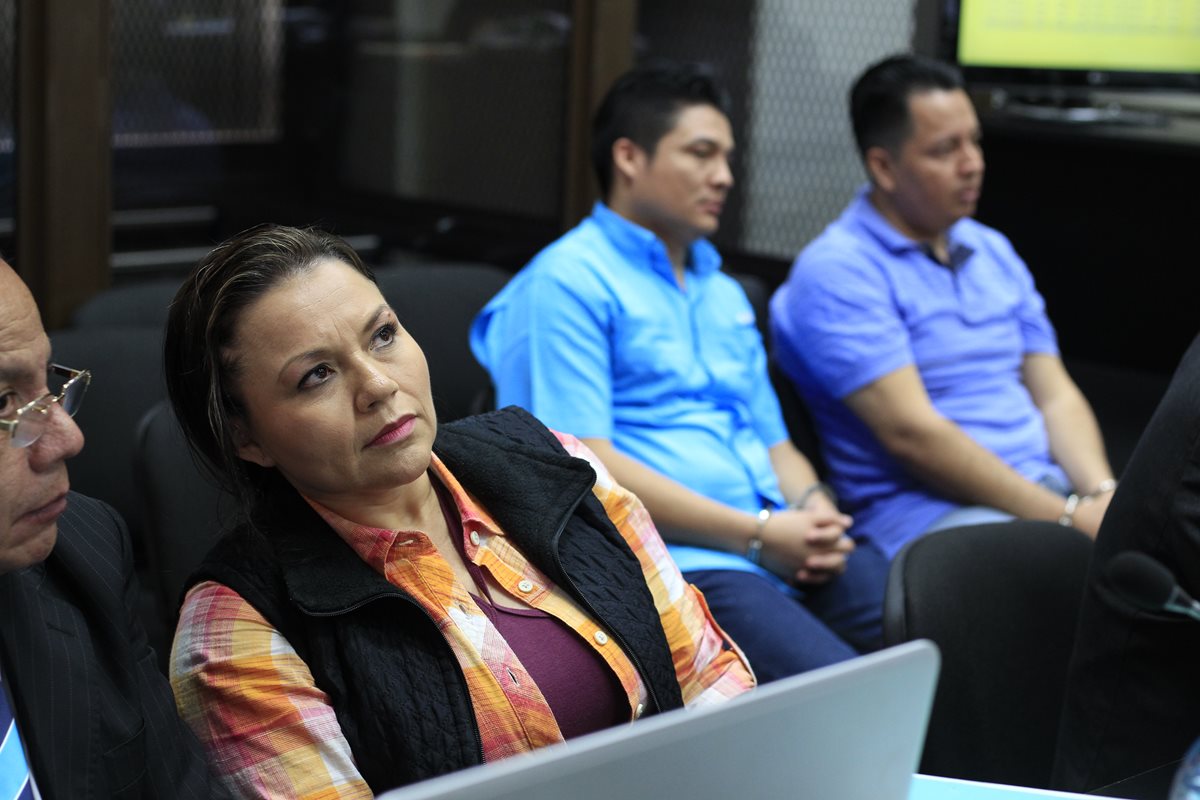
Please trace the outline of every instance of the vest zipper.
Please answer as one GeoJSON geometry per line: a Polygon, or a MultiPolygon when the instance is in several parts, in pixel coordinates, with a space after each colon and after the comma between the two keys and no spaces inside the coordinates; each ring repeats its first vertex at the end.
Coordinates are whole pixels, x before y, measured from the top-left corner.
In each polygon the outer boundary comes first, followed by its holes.
{"type": "MultiPolygon", "coordinates": [[[[563,568],[558,546],[559,540],[570,518],[591,489],[588,488],[576,498],[572,504],[568,506],[551,539],[552,554],[559,573],[566,578],[573,595],[597,622],[603,621],[601,616],[581,592],[571,576],[563,568]]],[[[649,676],[637,654],[629,645],[628,641],[617,630],[609,630],[612,636],[642,677],[649,697],[657,710],[661,711],[662,707],[649,676]]]]}
{"type": "MultiPolygon", "coordinates": [[[[304,613],[314,617],[332,617],[351,612],[379,599],[388,598],[393,598],[413,605],[429,620],[436,630],[440,630],[438,623],[423,606],[412,598],[397,590],[392,592],[381,592],[365,598],[339,611],[323,612],[305,611],[304,613]]],[[[469,686],[463,673],[461,664],[454,658],[457,669],[455,673],[472,709],[471,727],[473,732],[476,751],[480,764],[486,763],[482,739],[477,720],[474,716],[474,704],[470,694],[469,686]]]]}

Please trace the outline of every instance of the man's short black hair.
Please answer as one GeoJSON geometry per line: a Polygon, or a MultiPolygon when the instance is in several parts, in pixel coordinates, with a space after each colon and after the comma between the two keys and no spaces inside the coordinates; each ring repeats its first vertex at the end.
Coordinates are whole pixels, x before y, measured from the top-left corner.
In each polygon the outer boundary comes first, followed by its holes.
{"type": "Polygon", "coordinates": [[[657,60],[635,67],[617,79],[608,91],[593,118],[591,152],[594,167],[603,198],[607,199],[611,189],[613,172],[612,145],[620,138],[628,138],[652,156],[660,139],[673,128],[681,111],[693,105],[712,105],[728,117],[728,101],[707,68],[694,64],[657,60]]]}
{"type": "Polygon", "coordinates": [[[892,150],[899,146],[912,131],[908,102],[911,95],[932,90],[952,91],[965,88],[961,74],[954,66],[927,57],[900,53],[870,66],[858,79],[850,91],[850,108],[853,130],[859,152],[864,158],[868,149],[879,146],[892,150]]]}

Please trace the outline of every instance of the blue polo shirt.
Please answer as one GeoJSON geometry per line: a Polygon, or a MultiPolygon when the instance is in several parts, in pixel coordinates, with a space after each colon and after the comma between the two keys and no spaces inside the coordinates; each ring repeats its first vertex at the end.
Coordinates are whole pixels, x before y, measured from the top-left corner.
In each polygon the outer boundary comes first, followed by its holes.
{"type": "MultiPolygon", "coordinates": [[[[767,450],[788,438],[779,405],[767,376],[765,353],[752,308],[738,282],[719,271],[720,257],[710,242],[699,240],[689,250],[684,291],[678,288],[665,246],[655,235],[597,203],[589,217],[536,256],[479,314],[471,328],[471,348],[496,385],[498,406],[514,404],[525,407],[549,427],[578,436],[610,439],[617,449],[703,495],[751,513],[783,501],[767,450]]],[[[682,570],[727,568],[762,572],[738,555],[699,548],[672,546],[671,551],[682,570]]]]}
{"type": "Polygon", "coordinates": [[[899,368],[914,364],[936,409],[1025,477],[1035,481],[1050,475],[1067,480],[1051,458],[1044,421],[1021,379],[1021,363],[1027,353],[1058,354],[1056,337],[1028,269],[1004,235],[969,218],[958,221],[948,232],[952,266],[937,263],[923,246],[897,232],[870,203],[866,186],[838,219],[799,255],[787,279],[770,300],[771,326],[778,361],[810,407],[843,509],[856,517],[856,532],[877,543],[889,556],[957,505],[918,482],[890,455],[842,399],[899,368]]]}

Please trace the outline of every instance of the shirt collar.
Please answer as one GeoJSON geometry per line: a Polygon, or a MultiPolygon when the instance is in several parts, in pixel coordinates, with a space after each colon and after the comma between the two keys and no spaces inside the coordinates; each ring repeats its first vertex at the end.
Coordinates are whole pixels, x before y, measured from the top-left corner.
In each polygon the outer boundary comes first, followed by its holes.
{"type": "MultiPolygon", "coordinates": [[[[364,525],[349,520],[305,495],[305,500],[363,561],[382,575],[391,550],[400,538],[416,534],[425,535],[419,530],[392,530],[364,525]]],[[[435,453],[432,457],[431,467],[434,477],[442,482],[450,493],[461,517],[464,535],[468,535],[473,530],[482,530],[491,535],[503,535],[502,529],[450,472],[435,453]]]]}
{"type": "MultiPolygon", "coordinates": [[[[884,247],[895,255],[915,250],[933,259],[926,243],[916,241],[899,232],[878,210],[870,200],[871,188],[869,183],[860,188],[854,200],[847,211],[847,215],[854,220],[884,247]]],[[[955,268],[962,266],[975,251],[959,237],[960,228],[965,224],[965,218],[954,223],[947,232],[947,241],[950,258],[950,267],[955,268]]]]}
{"type": "MultiPolygon", "coordinates": [[[[665,245],[654,233],[611,210],[600,200],[594,204],[591,218],[618,251],[635,264],[647,263],[674,281],[674,275],[665,245]]],[[[715,247],[705,239],[699,239],[690,246],[688,252],[688,269],[698,276],[706,276],[718,270],[721,265],[721,258],[715,247]]]]}

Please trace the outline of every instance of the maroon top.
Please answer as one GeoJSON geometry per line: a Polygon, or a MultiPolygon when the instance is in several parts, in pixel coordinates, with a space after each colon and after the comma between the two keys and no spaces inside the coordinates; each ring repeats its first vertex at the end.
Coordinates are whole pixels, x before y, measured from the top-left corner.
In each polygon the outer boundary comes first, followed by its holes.
{"type": "Polygon", "coordinates": [[[618,678],[600,655],[572,629],[551,615],[533,608],[513,608],[494,604],[483,571],[466,557],[463,528],[459,514],[448,493],[438,480],[433,480],[450,534],[482,597],[474,591],[470,594],[522,663],[544,696],[563,735],[567,739],[627,722],[630,718],[628,697],[618,678]]]}

